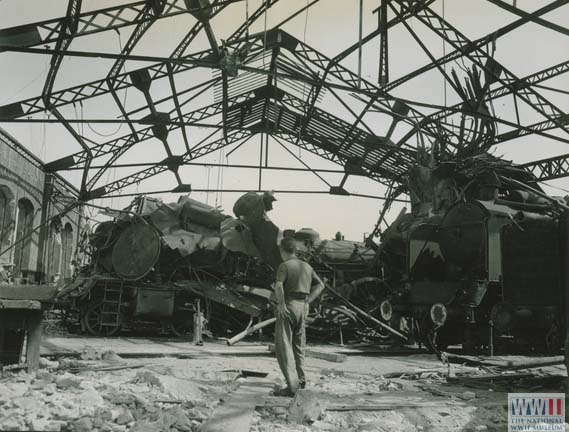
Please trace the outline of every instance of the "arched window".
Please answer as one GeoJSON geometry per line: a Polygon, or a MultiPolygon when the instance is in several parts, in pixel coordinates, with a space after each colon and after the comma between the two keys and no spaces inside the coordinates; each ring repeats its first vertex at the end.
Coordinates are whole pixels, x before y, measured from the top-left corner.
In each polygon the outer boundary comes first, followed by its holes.
{"type": "Polygon", "coordinates": [[[9,227],[9,211],[8,206],[9,204],[8,197],[4,191],[0,187],[0,253],[6,248],[9,243],[10,230],[9,227]]]}
{"type": "Polygon", "coordinates": [[[23,271],[29,270],[29,266],[32,238],[31,233],[33,229],[33,205],[28,199],[24,198],[18,200],[18,213],[16,237],[15,243],[14,264],[15,268],[14,273],[16,275],[21,275],[23,271]]]}
{"type": "Polygon", "coordinates": [[[61,224],[61,220],[58,218],[54,218],[50,224],[49,232],[48,253],[47,257],[48,263],[49,282],[50,282],[61,275],[61,253],[63,236],[61,224]]]}
{"type": "Polygon", "coordinates": [[[62,239],[62,267],[61,271],[63,279],[69,279],[72,275],[71,262],[73,250],[73,229],[71,223],[66,223],[64,228],[61,233],[62,239]]]}

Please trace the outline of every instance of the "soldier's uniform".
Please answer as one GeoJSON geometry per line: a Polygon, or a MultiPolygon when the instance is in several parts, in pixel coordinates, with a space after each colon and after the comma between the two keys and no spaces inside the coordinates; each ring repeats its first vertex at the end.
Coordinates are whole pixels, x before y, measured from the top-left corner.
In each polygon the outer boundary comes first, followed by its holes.
{"type": "Polygon", "coordinates": [[[290,315],[284,319],[277,316],[275,336],[275,350],[277,359],[290,391],[295,392],[305,384],[305,374],[303,368],[304,360],[305,318],[308,311],[307,299],[312,285],[322,284],[321,280],[309,264],[295,257],[282,262],[278,267],[276,280],[283,283],[286,306],[290,315]]]}

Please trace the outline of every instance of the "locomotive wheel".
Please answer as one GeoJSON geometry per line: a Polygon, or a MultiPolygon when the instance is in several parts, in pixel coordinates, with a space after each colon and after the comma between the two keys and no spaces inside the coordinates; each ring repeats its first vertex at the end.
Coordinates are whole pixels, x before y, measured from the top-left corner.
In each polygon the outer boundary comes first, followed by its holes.
{"type": "MultiPolygon", "coordinates": [[[[87,330],[91,335],[98,336],[113,336],[121,329],[122,325],[121,323],[115,326],[102,325],[102,305],[103,304],[99,303],[88,308],[84,316],[83,317],[83,321],[87,330]]],[[[122,318],[120,321],[122,322],[122,318]]]]}

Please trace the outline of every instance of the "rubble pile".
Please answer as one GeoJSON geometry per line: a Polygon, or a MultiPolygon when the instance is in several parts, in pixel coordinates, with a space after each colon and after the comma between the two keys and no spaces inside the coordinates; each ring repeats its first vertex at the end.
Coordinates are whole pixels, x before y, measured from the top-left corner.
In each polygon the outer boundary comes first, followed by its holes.
{"type": "MultiPolygon", "coordinates": [[[[3,372],[0,379],[0,430],[72,431],[77,432],[99,431],[104,432],[196,431],[209,416],[219,401],[236,383],[237,373],[216,373],[214,378],[210,373],[193,370],[189,377],[177,374],[168,367],[161,365],[139,365],[126,362],[115,354],[109,351],[95,360],[63,360],[59,362],[46,362],[50,365],[32,374],[21,372],[3,372]]],[[[88,352],[83,357],[90,357],[88,352]]]]}
{"type": "MultiPolygon", "coordinates": [[[[258,432],[281,431],[315,432],[324,431],[366,432],[447,430],[476,431],[500,431],[505,429],[508,421],[506,400],[508,391],[528,391],[527,382],[520,379],[521,375],[508,370],[498,372],[486,366],[471,367],[463,365],[447,365],[440,368],[409,370],[376,375],[354,372],[338,371],[322,369],[319,380],[297,394],[292,401],[281,398],[268,398],[263,406],[258,406],[252,431],[258,432]],[[495,386],[495,382],[501,382],[509,381],[509,390],[505,390],[495,386]],[[469,383],[476,380],[478,387],[474,388],[464,385],[463,381],[469,383]]],[[[555,376],[558,382],[555,386],[550,381],[542,381],[542,387],[531,389],[535,391],[562,391],[555,367],[542,371],[541,376],[555,376]]]]}

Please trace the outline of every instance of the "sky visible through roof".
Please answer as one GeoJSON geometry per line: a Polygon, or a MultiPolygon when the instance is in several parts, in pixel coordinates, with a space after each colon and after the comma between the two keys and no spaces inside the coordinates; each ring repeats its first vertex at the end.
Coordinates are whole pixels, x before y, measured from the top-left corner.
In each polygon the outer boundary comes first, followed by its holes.
{"type": "MultiPolygon", "coordinates": [[[[359,240],[373,228],[382,204],[381,200],[320,194],[279,194],[270,216],[282,229],[312,227],[328,239],[340,230],[348,239],[359,240]]],[[[302,13],[281,28],[330,58],[358,40],[358,0],[321,0],[306,13],[302,13]]],[[[569,37],[533,23],[529,23],[497,40],[495,58],[520,78],[569,59],[569,37]]],[[[41,94],[50,59],[49,55],[0,52],[0,106],[41,94]]],[[[432,7],[473,41],[518,18],[485,0],[437,0],[432,7]]],[[[2,127],[43,160],[49,162],[81,149],[62,125],[33,123],[26,124],[2,123],[2,127]]],[[[180,169],[180,176],[195,189],[258,189],[259,170],[248,169],[187,166],[180,169]]],[[[132,54],[167,57],[197,19],[188,14],[156,21],[136,47],[132,54]]],[[[67,1],[0,0],[0,29],[65,16],[67,1]]],[[[398,25],[389,32],[390,79],[396,79],[429,62],[428,58],[402,25],[398,25]]],[[[397,97],[441,105],[452,105],[460,100],[436,70],[412,80],[392,93],[397,97]]],[[[522,163],[569,152],[564,144],[533,135],[494,147],[494,154],[522,163]]],[[[69,57],[64,60],[54,86],[55,90],[105,77],[114,60],[69,57]]],[[[261,189],[328,190],[328,186],[311,173],[262,170],[261,189]]],[[[290,151],[312,168],[337,169],[341,167],[293,146],[283,147],[273,139],[269,139],[268,166],[302,167],[301,163],[290,155],[290,151]]],[[[132,31],[133,26],[75,39],[69,49],[118,53],[132,31]]],[[[218,41],[229,36],[244,20],[247,14],[258,8],[262,0],[245,0],[229,6],[211,21],[218,41]]],[[[119,116],[119,112],[110,95],[61,108],[66,118],[84,119],[119,116]]],[[[259,162],[260,135],[233,152],[231,146],[199,160],[205,162],[255,165],[259,162]]],[[[280,0],[248,30],[251,34],[270,28],[307,4],[306,0],[280,0]]],[[[94,142],[102,142],[128,133],[126,124],[84,124],[76,126],[78,132],[94,142]]],[[[166,155],[158,140],[153,139],[139,144],[122,159],[131,163],[163,160],[166,155]]],[[[362,77],[377,84],[379,43],[377,38],[363,48],[362,77]]],[[[437,57],[452,49],[416,19],[410,19],[410,25],[437,57]]],[[[345,186],[350,192],[379,196],[385,194],[385,187],[367,178],[350,177],[345,186]]],[[[172,174],[167,171],[140,185],[134,185],[124,192],[145,192],[170,189],[175,185],[172,174]]],[[[191,197],[221,207],[229,214],[239,193],[215,193],[193,192],[191,197]]],[[[179,90],[211,78],[212,70],[200,68],[176,77],[176,85],[179,90]]],[[[317,106],[351,123],[355,118],[331,95],[327,92],[317,106]]],[[[377,29],[377,15],[372,12],[380,3],[376,0],[364,0],[363,36],[377,29]]],[[[118,94],[129,111],[145,105],[143,94],[131,88],[118,94]]],[[[565,112],[569,111],[569,99],[566,93],[541,89],[541,93],[565,112]]],[[[367,119],[378,136],[386,132],[391,122],[387,115],[375,114],[367,119]]],[[[560,25],[569,24],[569,4],[541,17],[560,25]]],[[[152,83],[151,91],[154,101],[171,93],[167,80],[152,83]]],[[[83,0],[83,12],[127,2],[95,0],[83,0]]],[[[512,116],[511,100],[503,98],[495,101],[494,108],[498,116],[512,116]]],[[[569,92],[569,75],[565,74],[541,84],[569,92]]],[[[530,12],[546,5],[550,1],[532,0],[517,0],[517,7],[530,12]]],[[[132,172],[136,168],[116,168],[104,174],[102,181],[106,183],[132,172]]],[[[124,197],[94,201],[100,205],[122,208],[132,199],[124,197]]],[[[184,152],[181,132],[170,133],[169,139],[175,154],[184,152]]],[[[188,128],[190,142],[196,142],[210,132],[206,127],[188,128]]],[[[207,38],[203,34],[196,39],[187,53],[208,49],[207,38]]],[[[530,108],[520,107],[520,117],[529,124],[540,120],[530,108]]],[[[357,51],[341,63],[355,73],[358,68],[357,51]]],[[[213,90],[193,102],[196,108],[213,103],[213,90]]],[[[322,173],[323,177],[333,186],[341,181],[342,174],[322,173]]],[[[80,182],[80,171],[70,171],[61,173],[76,185],[80,182]]],[[[125,71],[148,66],[146,62],[126,61],[125,71]]],[[[561,179],[547,183],[569,190],[569,179],[561,179]]],[[[393,219],[404,204],[395,203],[388,219],[393,219]]],[[[545,190],[554,195],[567,195],[563,191],[545,186],[545,190]]],[[[177,200],[176,194],[162,194],[163,201],[177,200]]],[[[460,74],[460,65],[452,63],[446,67],[455,67],[460,74]]],[[[42,112],[31,118],[46,118],[42,112]]]]}

